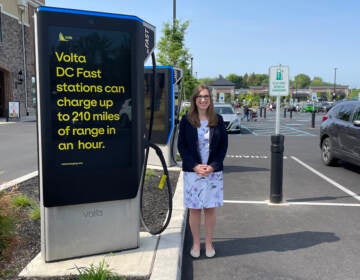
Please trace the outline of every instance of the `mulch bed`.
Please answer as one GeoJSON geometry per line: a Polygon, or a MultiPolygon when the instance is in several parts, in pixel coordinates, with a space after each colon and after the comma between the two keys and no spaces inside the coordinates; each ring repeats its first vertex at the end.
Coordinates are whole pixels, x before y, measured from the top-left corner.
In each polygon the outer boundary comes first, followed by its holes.
{"type": "MultiPolygon", "coordinates": [[[[20,218],[16,226],[16,241],[13,246],[12,250],[12,254],[5,259],[0,259],[0,279],[5,280],[17,280],[22,279],[17,276],[21,271],[41,250],[40,229],[40,220],[33,220],[28,217],[26,209],[20,208],[16,210],[20,218]]],[[[158,186],[162,175],[162,171],[153,171],[147,178],[144,184],[143,199],[142,207],[143,217],[146,227],[152,231],[159,231],[166,220],[168,208],[168,192],[166,184],[162,190],[158,186]]],[[[4,192],[13,192],[17,194],[24,194],[33,199],[39,203],[39,180],[37,176],[18,185],[8,189],[4,192]]],[[[169,177],[172,190],[172,195],[174,195],[178,178],[180,171],[169,171],[169,177]]],[[[50,279],[72,279],[68,277],[58,277],[50,279]]],[[[140,231],[146,231],[145,227],[141,225],[140,231]]]]}

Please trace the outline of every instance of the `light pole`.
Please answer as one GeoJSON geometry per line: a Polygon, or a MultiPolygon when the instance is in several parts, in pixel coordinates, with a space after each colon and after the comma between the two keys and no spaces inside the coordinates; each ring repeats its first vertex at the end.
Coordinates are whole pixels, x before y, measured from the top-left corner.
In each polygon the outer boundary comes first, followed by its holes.
{"type": "Polygon", "coordinates": [[[336,66],[334,69],[334,83],[333,96],[333,100],[335,100],[336,96],[336,72],[338,68],[336,66]]]}
{"type": "Polygon", "coordinates": [[[193,57],[191,57],[191,77],[193,74],[193,57]]]}
{"type": "Polygon", "coordinates": [[[175,28],[176,16],[176,0],[173,0],[173,30],[175,28]]]}
{"type": "Polygon", "coordinates": [[[19,10],[21,23],[22,41],[23,62],[23,64],[24,82],[25,102],[25,108],[27,117],[29,114],[28,109],[28,105],[27,86],[27,74],[26,59],[25,40],[24,20],[25,9],[26,9],[27,4],[27,0],[18,0],[17,2],[17,6],[19,10]]]}

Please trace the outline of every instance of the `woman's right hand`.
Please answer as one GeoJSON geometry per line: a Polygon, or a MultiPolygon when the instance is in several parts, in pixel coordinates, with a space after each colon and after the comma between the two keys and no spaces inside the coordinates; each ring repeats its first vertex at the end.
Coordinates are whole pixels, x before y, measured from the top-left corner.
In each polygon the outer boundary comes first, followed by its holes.
{"type": "Polygon", "coordinates": [[[199,176],[207,176],[212,172],[209,172],[209,170],[208,165],[200,164],[196,165],[193,169],[199,176]]]}

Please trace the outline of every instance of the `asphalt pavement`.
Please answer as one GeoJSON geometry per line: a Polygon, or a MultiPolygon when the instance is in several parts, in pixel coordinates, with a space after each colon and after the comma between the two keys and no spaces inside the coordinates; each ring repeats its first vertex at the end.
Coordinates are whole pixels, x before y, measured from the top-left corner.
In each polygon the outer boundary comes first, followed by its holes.
{"type": "MultiPolygon", "coordinates": [[[[243,133],[229,136],[229,149],[225,160],[224,183],[224,206],[217,210],[217,221],[214,239],[216,256],[210,259],[205,257],[203,250],[200,259],[190,258],[191,236],[187,223],[187,212],[182,206],[182,176],[180,175],[174,198],[174,212],[170,226],[162,235],[154,237],[142,233],[139,249],[106,255],[112,266],[121,269],[120,275],[126,275],[131,279],[135,275],[141,279],[179,279],[186,280],[213,279],[300,280],[351,280],[360,279],[360,268],[358,264],[360,253],[358,246],[360,239],[360,188],[359,183],[360,173],[357,167],[345,164],[334,168],[325,166],[321,162],[318,141],[318,132],[321,115],[317,116],[315,128],[311,127],[310,114],[300,113],[294,114],[292,119],[282,119],[280,132],[285,134],[285,147],[283,161],[283,201],[278,204],[269,204],[271,163],[270,136],[274,128],[274,114],[269,112],[266,119],[260,119],[256,122],[244,123],[243,133]],[[126,270],[126,263],[131,263],[134,270],[126,270]]],[[[101,260],[104,256],[87,257],[87,263],[101,260]]],[[[67,265],[74,264],[74,259],[67,265]]]]}
{"type": "Polygon", "coordinates": [[[271,167],[270,135],[274,134],[274,114],[269,113],[267,119],[260,119],[256,122],[243,122],[244,131],[242,135],[229,135],[230,144],[225,162],[224,181],[224,195],[225,205],[217,210],[217,222],[214,239],[214,246],[216,250],[216,257],[210,260],[203,255],[198,259],[194,259],[189,256],[191,245],[191,234],[187,226],[185,237],[181,280],[197,279],[211,280],[215,279],[302,280],[317,279],[321,280],[360,279],[360,269],[358,265],[360,254],[358,247],[360,239],[360,188],[359,183],[360,173],[357,167],[345,164],[335,167],[328,167],[321,164],[319,144],[319,127],[322,115],[316,115],[316,126],[312,127],[309,114],[301,113],[294,114],[292,119],[281,118],[280,134],[285,135],[283,166],[282,202],[278,204],[269,204],[270,192],[270,175],[271,167]]]}

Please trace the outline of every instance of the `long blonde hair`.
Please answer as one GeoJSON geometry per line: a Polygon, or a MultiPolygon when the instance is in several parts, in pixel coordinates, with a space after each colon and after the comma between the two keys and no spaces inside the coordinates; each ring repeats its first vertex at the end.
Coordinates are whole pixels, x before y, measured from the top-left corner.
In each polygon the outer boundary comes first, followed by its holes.
{"type": "Polygon", "coordinates": [[[196,104],[196,99],[199,93],[203,90],[207,90],[209,94],[210,98],[210,102],[209,106],[206,111],[206,113],[208,120],[208,126],[211,127],[216,126],[218,123],[218,117],[214,110],[214,106],[212,96],[209,87],[205,85],[200,85],[195,88],[193,95],[192,93],[192,95],[190,100],[191,102],[190,108],[187,114],[187,117],[189,121],[192,125],[196,127],[200,127],[200,123],[199,114],[196,104]]]}

